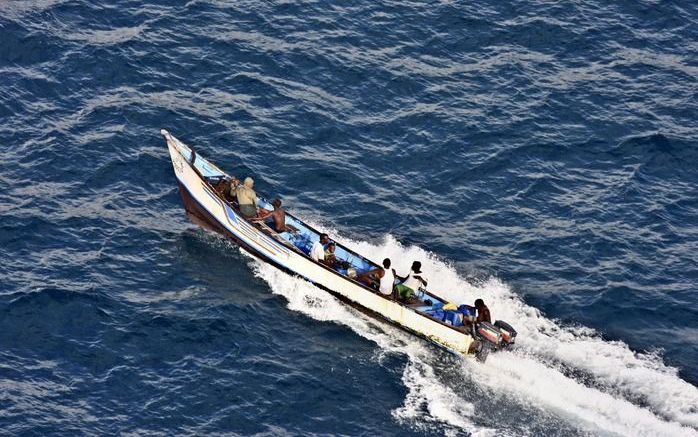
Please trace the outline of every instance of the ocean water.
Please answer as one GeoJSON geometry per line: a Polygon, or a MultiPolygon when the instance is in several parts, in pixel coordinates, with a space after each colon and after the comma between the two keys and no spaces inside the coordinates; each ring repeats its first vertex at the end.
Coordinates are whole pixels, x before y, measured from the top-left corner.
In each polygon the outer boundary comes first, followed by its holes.
{"type": "Polygon", "coordinates": [[[698,427],[698,3],[691,1],[550,2],[545,0],[460,2],[448,1],[158,1],[0,0],[0,434],[15,435],[548,435],[696,436],[698,427]],[[347,307],[315,287],[261,263],[219,236],[198,228],[186,220],[165,144],[158,132],[163,127],[233,174],[254,176],[259,192],[283,198],[289,209],[375,260],[390,256],[401,272],[420,259],[433,287],[459,303],[484,298],[496,319],[506,320],[519,330],[518,348],[491,356],[485,364],[462,359],[347,307]]]}

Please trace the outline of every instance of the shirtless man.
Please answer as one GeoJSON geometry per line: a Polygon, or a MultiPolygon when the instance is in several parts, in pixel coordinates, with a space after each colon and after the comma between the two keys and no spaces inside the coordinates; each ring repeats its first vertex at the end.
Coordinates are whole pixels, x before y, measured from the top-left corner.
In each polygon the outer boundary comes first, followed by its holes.
{"type": "Polygon", "coordinates": [[[474,303],[475,307],[477,310],[477,317],[476,321],[479,323],[484,321],[485,322],[491,323],[491,317],[489,309],[484,303],[483,299],[476,299],[474,303]]]}
{"type": "Polygon", "coordinates": [[[285,219],[286,215],[284,210],[281,205],[282,205],[281,199],[277,198],[270,202],[275,209],[263,218],[267,221],[271,221],[272,227],[277,233],[280,233],[288,231],[285,223],[285,219]]]}

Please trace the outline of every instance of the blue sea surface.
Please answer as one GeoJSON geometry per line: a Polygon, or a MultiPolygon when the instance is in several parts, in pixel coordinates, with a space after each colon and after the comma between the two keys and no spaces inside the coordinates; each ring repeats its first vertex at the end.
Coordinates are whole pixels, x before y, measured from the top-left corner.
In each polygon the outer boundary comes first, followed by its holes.
{"type": "Polygon", "coordinates": [[[698,435],[698,3],[689,0],[604,2],[500,1],[179,1],[0,0],[0,435],[38,435],[698,435]],[[520,330],[517,349],[493,355],[483,364],[460,358],[349,308],[315,287],[261,263],[224,239],[188,222],[160,128],[165,128],[231,174],[254,177],[259,193],[281,197],[290,210],[375,260],[390,256],[401,274],[418,258],[432,286],[464,304],[483,297],[494,313],[520,330]]]}

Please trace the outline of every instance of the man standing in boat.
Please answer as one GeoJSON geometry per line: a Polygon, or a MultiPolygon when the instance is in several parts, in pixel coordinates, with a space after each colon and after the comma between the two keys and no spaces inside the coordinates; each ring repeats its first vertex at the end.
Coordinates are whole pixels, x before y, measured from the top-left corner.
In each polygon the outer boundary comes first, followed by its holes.
{"type": "Polygon", "coordinates": [[[257,197],[256,193],[253,189],[254,181],[251,177],[246,177],[243,184],[238,186],[235,193],[238,201],[240,213],[247,218],[252,218],[256,217],[258,213],[257,206],[257,197]]]}
{"type": "Polygon", "coordinates": [[[279,198],[275,198],[272,202],[274,209],[271,213],[267,214],[263,219],[268,222],[278,234],[284,232],[288,230],[285,224],[285,219],[286,215],[284,210],[282,207],[282,203],[279,198]]]}

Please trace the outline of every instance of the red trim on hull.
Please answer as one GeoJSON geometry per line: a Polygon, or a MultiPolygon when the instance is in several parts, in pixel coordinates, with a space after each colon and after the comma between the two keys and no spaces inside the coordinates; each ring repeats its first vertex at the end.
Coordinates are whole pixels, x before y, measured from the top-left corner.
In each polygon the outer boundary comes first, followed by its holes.
{"type": "Polygon", "coordinates": [[[228,236],[233,236],[225,229],[204,209],[200,205],[191,195],[184,185],[178,180],[179,189],[183,204],[188,217],[193,223],[207,229],[228,236]]]}

